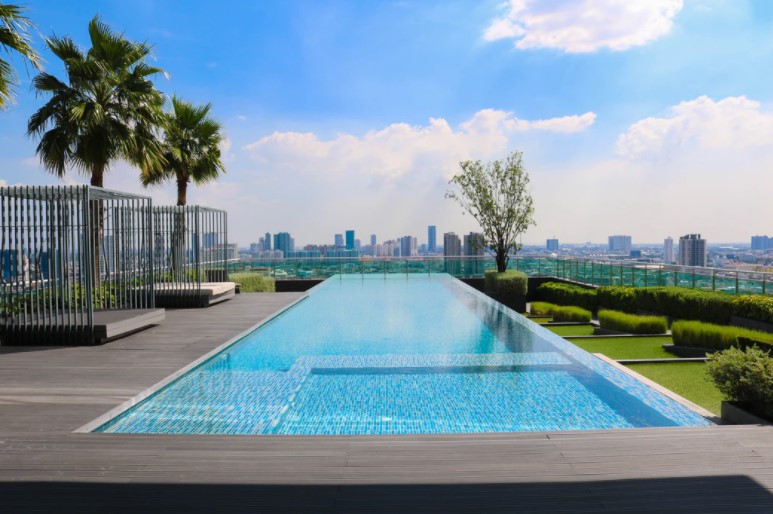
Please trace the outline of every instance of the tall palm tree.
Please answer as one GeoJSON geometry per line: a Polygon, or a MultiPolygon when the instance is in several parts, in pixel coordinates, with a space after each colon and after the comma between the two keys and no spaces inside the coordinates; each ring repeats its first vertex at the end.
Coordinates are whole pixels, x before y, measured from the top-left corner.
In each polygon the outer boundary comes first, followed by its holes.
{"type": "Polygon", "coordinates": [[[166,114],[166,121],[164,127],[164,158],[167,164],[161,169],[156,168],[142,174],[143,185],[157,184],[174,179],[177,185],[177,206],[187,205],[187,188],[191,181],[199,185],[216,179],[221,172],[225,173],[219,146],[223,139],[222,126],[210,116],[211,103],[198,106],[180,99],[175,96],[172,100],[172,111],[166,114]]]}
{"type": "MultiPolygon", "coordinates": [[[[91,186],[102,187],[105,173],[115,161],[126,160],[136,165],[145,173],[164,165],[163,151],[157,135],[163,120],[163,96],[155,87],[150,77],[164,71],[145,63],[151,48],[145,43],[133,42],[114,32],[96,16],[90,22],[88,28],[92,48],[85,53],[68,37],[50,37],[46,42],[51,51],[64,62],[67,78],[65,82],[48,73],[40,73],[32,81],[37,93],[51,97],[28,121],[28,135],[40,138],[36,152],[45,168],[61,178],[71,166],[90,176],[91,186]]],[[[93,255],[91,274],[96,293],[96,302],[101,304],[100,271],[100,250],[103,239],[105,215],[102,202],[96,199],[90,203],[91,217],[94,221],[90,236],[93,255]]]]}
{"type": "MultiPolygon", "coordinates": [[[[219,145],[223,139],[222,126],[210,116],[211,104],[197,106],[173,96],[172,101],[172,110],[166,114],[164,129],[164,156],[166,163],[163,169],[153,169],[141,174],[144,186],[161,183],[167,180],[175,180],[177,185],[177,206],[187,205],[187,189],[189,183],[202,184],[216,179],[220,172],[225,172],[221,159],[221,153],[219,145]]],[[[184,243],[186,230],[185,214],[181,208],[175,215],[171,244],[173,273],[179,273],[183,268],[184,243]]]]}
{"type": "MultiPolygon", "coordinates": [[[[37,52],[31,47],[29,29],[33,26],[27,17],[22,15],[25,8],[15,5],[0,3],[0,47],[9,55],[13,51],[19,54],[35,68],[39,70],[41,66],[41,59],[37,52]]],[[[0,58],[0,109],[6,108],[13,100],[14,85],[18,85],[17,76],[9,61],[0,58]]]]}
{"type": "Polygon", "coordinates": [[[28,135],[40,138],[37,153],[46,169],[61,178],[70,166],[89,175],[93,186],[102,187],[104,174],[115,161],[124,159],[140,167],[143,173],[162,167],[164,163],[162,147],[156,136],[158,129],[163,123],[163,97],[149,78],[164,71],[159,68],[150,66],[145,62],[151,50],[148,44],[129,41],[121,34],[116,34],[97,16],[90,21],[88,29],[92,47],[85,53],[70,38],[53,36],[45,41],[51,51],[65,63],[67,83],[47,73],[39,73],[32,82],[39,95],[50,95],[48,102],[32,115],[28,123],[28,135]]]}

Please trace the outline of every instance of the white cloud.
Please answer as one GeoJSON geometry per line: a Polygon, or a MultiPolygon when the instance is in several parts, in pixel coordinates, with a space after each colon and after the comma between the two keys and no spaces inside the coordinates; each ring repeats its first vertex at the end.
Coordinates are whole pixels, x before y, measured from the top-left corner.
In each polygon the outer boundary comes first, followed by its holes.
{"type": "Polygon", "coordinates": [[[754,147],[769,146],[773,138],[773,113],[763,111],[759,102],[751,100],[743,96],[726,98],[716,101],[706,96],[702,96],[693,100],[683,102],[670,108],[667,116],[646,118],[631,125],[617,140],[617,153],[630,159],[643,158],[662,158],[694,148],[704,151],[723,151],[742,150],[754,147]]]}
{"type": "Polygon", "coordinates": [[[484,40],[515,39],[515,47],[521,49],[546,48],[557,49],[569,53],[586,53],[605,48],[616,52],[647,44],[669,33],[672,28],[673,20],[683,7],[683,0],[578,0],[556,1],[534,0],[510,0],[508,13],[501,17],[494,19],[483,34],[484,40]]]}
{"type": "Polygon", "coordinates": [[[395,178],[412,173],[423,173],[440,170],[445,178],[457,170],[459,161],[470,159],[485,159],[506,151],[510,135],[516,132],[535,131],[563,133],[574,133],[587,129],[595,122],[596,114],[590,113],[534,121],[519,119],[510,112],[484,108],[455,129],[443,118],[431,118],[426,126],[414,126],[404,123],[396,123],[379,130],[373,130],[360,137],[349,134],[339,134],[334,139],[322,140],[315,133],[276,132],[244,147],[252,157],[264,164],[280,165],[298,170],[321,171],[340,174],[348,171],[395,178]]]}

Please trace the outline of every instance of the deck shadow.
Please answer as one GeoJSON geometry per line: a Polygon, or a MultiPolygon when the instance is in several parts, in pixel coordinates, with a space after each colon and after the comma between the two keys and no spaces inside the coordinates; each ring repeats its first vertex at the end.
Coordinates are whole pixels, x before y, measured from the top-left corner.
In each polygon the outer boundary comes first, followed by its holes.
{"type": "MultiPolygon", "coordinates": [[[[362,512],[407,513],[441,512],[445,513],[480,512],[484,513],[591,512],[725,513],[773,512],[773,494],[744,474],[706,477],[687,477],[601,481],[529,483],[339,485],[284,485],[145,483],[25,482],[0,482],[0,494],[5,512],[227,512],[231,513],[274,512],[352,513],[362,512]]],[[[134,480],[143,479],[140,473],[134,480]]]]}

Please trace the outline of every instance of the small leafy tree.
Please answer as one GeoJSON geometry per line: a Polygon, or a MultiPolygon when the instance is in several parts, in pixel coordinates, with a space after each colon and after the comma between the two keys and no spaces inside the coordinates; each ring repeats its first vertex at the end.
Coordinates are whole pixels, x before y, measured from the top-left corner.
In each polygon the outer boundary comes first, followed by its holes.
{"type": "Polygon", "coordinates": [[[453,177],[449,183],[458,187],[448,191],[445,197],[456,200],[479,224],[483,232],[485,245],[495,256],[498,272],[504,272],[507,268],[510,257],[518,252],[522,247],[517,238],[531,226],[535,225],[533,201],[528,189],[529,179],[528,173],[523,165],[522,152],[514,151],[503,160],[497,160],[484,164],[479,161],[465,161],[460,163],[461,172],[453,177]]]}

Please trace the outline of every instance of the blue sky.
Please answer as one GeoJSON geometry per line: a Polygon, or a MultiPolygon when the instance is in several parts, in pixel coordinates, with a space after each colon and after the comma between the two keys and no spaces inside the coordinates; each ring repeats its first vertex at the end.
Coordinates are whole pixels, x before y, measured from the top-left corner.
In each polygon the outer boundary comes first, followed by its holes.
{"type": "MultiPolygon", "coordinates": [[[[86,2],[32,1],[25,3],[37,28],[35,44],[46,58],[46,71],[62,76],[61,65],[41,42],[46,35],[69,35],[86,47],[86,24],[97,12],[116,31],[153,44],[155,63],[169,73],[157,80],[158,89],[197,102],[210,102],[228,137],[224,150],[228,174],[214,184],[191,190],[189,200],[230,210],[231,239],[245,245],[264,232],[290,231],[299,243],[332,242],[332,235],[353,228],[364,241],[373,232],[382,240],[409,234],[426,239],[426,224],[438,225],[438,231],[466,232],[477,228],[443,193],[460,160],[502,158],[511,150],[522,150],[531,176],[538,224],[523,239],[537,244],[554,235],[565,242],[603,241],[612,233],[631,233],[635,242],[657,242],[666,237],[699,231],[711,241],[746,241],[754,233],[773,234],[773,80],[773,3],[763,0],[634,0],[359,1],[172,2],[144,0],[86,2]]],[[[16,104],[0,115],[0,180],[8,184],[57,183],[37,164],[34,141],[24,136],[27,118],[44,102],[29,91],[30,78],[18,62],[22,82],[16,104]]],[[[118,163],[105,178],[106,187],[140,192],[136,170],[118,163]]],[[[146,191],[158,202],[174,202],[172,185],[146,191]]],[[[85,180],[73,172],[67,183],[85,180]]]]}

